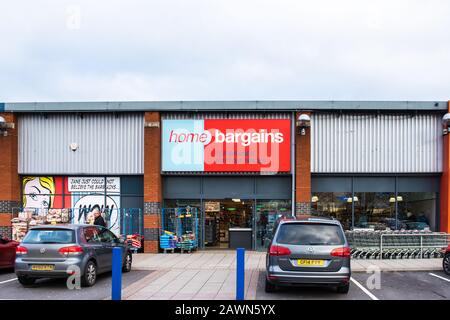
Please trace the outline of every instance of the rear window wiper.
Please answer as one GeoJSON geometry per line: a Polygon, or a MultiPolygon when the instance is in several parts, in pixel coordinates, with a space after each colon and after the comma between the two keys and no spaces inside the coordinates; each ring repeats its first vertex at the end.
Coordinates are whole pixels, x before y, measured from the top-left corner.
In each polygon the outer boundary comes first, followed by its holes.
{"type": "Polygon", "coordinates": [[[66,242],[62,242],[48,241],[44,241],[42,242],[37,242],[35,243],[46,244],[62,244],[66,242]]]}
{"type": "Polygon", "coordinates": [[[323,243],[315,242],[311,242],[307,244],[312,245],[331,245],[333,244],[327,243],[323,243]]]}

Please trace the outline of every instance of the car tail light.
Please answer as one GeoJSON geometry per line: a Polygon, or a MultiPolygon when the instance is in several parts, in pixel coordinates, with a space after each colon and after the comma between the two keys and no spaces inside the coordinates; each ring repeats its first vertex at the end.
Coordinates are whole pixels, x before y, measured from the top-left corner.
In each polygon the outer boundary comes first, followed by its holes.
{"type": "Polygon", "coordinates": [[[66,247],[63,247],[58,250],[59,253],[63,255],[77,254],[81,254],[83,251],[82,247],[80,246],[70,246],[66,247]]]}
{"type": "Polygon", "coordinates": [[[290,249],[285,247],[275,245],[271,245],[269,249],[269,255],[272,256],[283,256],[290,255],[291,253],[290,249]]]}
{"type": "Polygon", "coordinates": [[[332,255],[330,256],[340,257],[342,257],[346,258],[350,257],[350,248],[348,247],[344,247],[340,248],[337,248],[332,250],[330,254],[332,255]]]}
{"type": "Polygon", "coordinates": [[[21,246],[17,246],[16,249],[16,255],[23,255],[28,253],[28,249],[25,247],[21,246]]]}

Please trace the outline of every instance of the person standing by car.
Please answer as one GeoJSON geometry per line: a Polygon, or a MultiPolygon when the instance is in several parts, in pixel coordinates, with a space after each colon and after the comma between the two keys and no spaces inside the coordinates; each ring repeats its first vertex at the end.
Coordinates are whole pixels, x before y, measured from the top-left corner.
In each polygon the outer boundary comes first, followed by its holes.
{"type": "Polygon", "coordinates": [[[92,211],[94,215],[95,220],[94,221],[94,225],[96,225],[106,227],[106,223],[101,214],[100,209],[98,205],[97,205],[93,207],[92,211]]]}

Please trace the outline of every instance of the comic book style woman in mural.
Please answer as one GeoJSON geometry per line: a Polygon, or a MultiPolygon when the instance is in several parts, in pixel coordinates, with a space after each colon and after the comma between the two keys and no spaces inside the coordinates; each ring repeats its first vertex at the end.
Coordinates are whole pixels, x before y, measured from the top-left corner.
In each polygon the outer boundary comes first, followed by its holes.
{"type": "Polygon", "coordinates": [[[26,208],[38,209],[40,211],[44,211],[52,208],[54,200],[55,190],[55,182],[53,177],[47,177],[24,177],[22,181],[23,193],[23,207],[26,208]]]}

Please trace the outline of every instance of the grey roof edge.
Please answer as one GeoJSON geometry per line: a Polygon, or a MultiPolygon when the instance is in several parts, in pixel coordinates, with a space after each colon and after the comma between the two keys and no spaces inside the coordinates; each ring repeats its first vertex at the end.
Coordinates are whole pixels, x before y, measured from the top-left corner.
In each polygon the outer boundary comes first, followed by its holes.
{"type": "Polygon", "coordinates": [[[247,111],[270,110],[274,111],[315,110],[432,110],[443,111],[448,109],[448,101],[337,101],[315,100],[275,100],[253,101],[228,101],[128,101],[106,102],[22,102],[4,103],[4,110],[12,112],[114,112],[137,111],[221,111],[231,110],[232,111],[247,111]]]}

